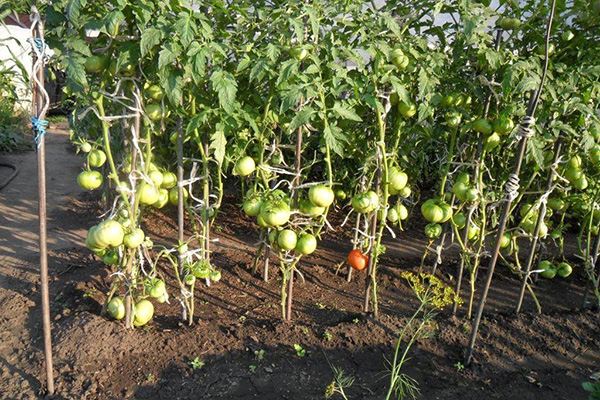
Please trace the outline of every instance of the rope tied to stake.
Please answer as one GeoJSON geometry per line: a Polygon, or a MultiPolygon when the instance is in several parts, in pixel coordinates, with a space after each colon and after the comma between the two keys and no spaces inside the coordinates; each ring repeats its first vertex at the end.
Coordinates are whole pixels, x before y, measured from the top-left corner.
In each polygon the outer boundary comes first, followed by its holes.
{"type": "MultiPolygon", "coordinates": [[[[532,127],[535,123],[535,118],[531,116],[525,115],[523,119],[517,130],[516,136],[517,142],[531,137],[534,135],[534,131],[532,127]]],[[[515,200],[518,196],[518,192],[520,187],[520,182],[519,178],[517,174],[511,173],[505,185],[504,189],[504,193],[507,199],[511,202],[515,200]]]]}
{"type": "Polygon", "coordinates": [[[50,57],[48,53],[48,46],[42,37],[35,37],[34,31],[38,25],[41,25],[41,18],[35,7],[32,7],[32,13],[30,17],[32,24],[30,29],[31,37],[26,40],[31,45],[32,51],[32,56],[35,60],[33,64],[32,75],[32,80],[40,91],[42,95],[43,101],[42,102],[43,106],[37,116],[33,116],[36,114],[33,109],[30,120],[32,124],[32,129],[35,133],[34,137],[34,141],[38,149],[41,147],[42,141],[50,122],[43,118],[50,105],[50,102],[48,94],[44,87],[44,83],[39,80],[38,75],[38,71],[42,70],[45,64],[49,61],[50,57]]]}
{"type": "Polygon", "coordinates": [[[534,135],[534,131],[532,127],[535,123],[535,117],[525,115],[523,119],[517,130],[516,136],[516,140],[519,141],[522,139],[531,137],[534,135]]]}
{"type": "Polygon", "coordinates": [[[35,132],[34,141],[38,149],[41,145],[43,136],[45,135],[47,128],[49,124],[49,121],[41,119],[38,119],[34,117],[31,117],[30,120],[32,124],[32,128],[35,132]]]}

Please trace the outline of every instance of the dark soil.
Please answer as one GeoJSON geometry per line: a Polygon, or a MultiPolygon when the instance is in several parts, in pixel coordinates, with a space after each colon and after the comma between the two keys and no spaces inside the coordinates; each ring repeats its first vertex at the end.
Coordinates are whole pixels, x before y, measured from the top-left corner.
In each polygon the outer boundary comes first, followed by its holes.
{"type": "MultiPolygon", "coordinates": [[[[306,282],[296,281],[293,322],[281,322],[279,303],[279,272],[273,261],[269,283],[264,283],[260,275],[252,275],[250,269],[256,249],[257,231],[238,211],[235,199],[229,198],[214,230],[219,241],[214,244],[213,263],[224,274],[221,282],[197,291],[195,324],[190,327],[180,322],[181,309],[175,297],[178,291],[169,271],[163,268],[171,296],[170,304],[156,304],[156,316],[146,327],[127,332],[121,324],[98,316],[110,282],[111,271],[82,247],[50,252],[53,334],[57,393],[52,399],[322,399],[334,376],[333,368],[341,368],[356,380],[346,392],[349,399],[383,399],[388,387],[386,360],[392,357],[398,333],[417,306],[416,298],[400,276],[401,270],[417,270],[426,240],[418,227],[402,232],[398,239],[388,241],[379,281],[382,314],[378,320],[361,312],[365,273],[358,274],[350,284],[345,281],[346,266],[341,264],[350,248],[348,227],[327,235],[315,256],[307,257],[300,266],[306,282]],[[195,370],[191,363],[196,357],[204,364],[195,370]],[[303,357],[296,354],[295,343],[305,350],[303,357]]],[[[539,281],[535,288],[545,313],[538,316],[528,294],[524,314],[513,314],[519,282],[499,265],[472,366],[462,368],[470,326],[464,305],[455,318],[447,310],[438,315],[433,337],[420,340],[413,349],[403,371],[418,382],[422,399],[587,399],[580,385],[600,368],[600,328],[597,311],[578,312],[584,279],[578,268],[570,278],[539,281]]],[[[28,255],[17,268],[7,268],[0,297],[0,399],[35,399],[44,388],[39,291],[36,279],[36,258],[28,255]]],[[[95,198],[85,195],[59,216],[65,230],[87,228],[96,222],[100,205],[95,198]]],[[[156,211],[145,223],[156,243],[169,242],[176,236],[172,209],[165,214],[156,211]]],[[[437,274],[450,285],[458,262],[448,256],[437,274]]]]}

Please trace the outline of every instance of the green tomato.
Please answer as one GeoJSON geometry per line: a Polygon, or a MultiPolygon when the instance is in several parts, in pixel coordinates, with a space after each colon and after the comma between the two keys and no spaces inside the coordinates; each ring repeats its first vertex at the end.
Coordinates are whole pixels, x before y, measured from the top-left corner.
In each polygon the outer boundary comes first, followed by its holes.
{"type": "Polygon", "coordinates": [[[406,118],[410,118],[414,116],[415,115],[417,111],[417,107],[415,103],[411,102],[407,103],[403,101],[398,102],[398,109],[401,115],[406,118]]]}
{"type": "Polygon", "coordinates": [[[243,204],[243,209],[245,213],[245,214],[251,217],[255,217],[259,215],[262,203],[259,197],[257,196],[253,196],[246,200],[243,204]]]}
{"type": "Polygon", "coordinates": [[[560,198],[554,197],[548,198],[547,205],[551,210],[558,211],[566,209],[567,205],[565,201],[560,198]]]}
{"type": "Polygon", "coordinates": [[[148,175],[149,177],[154,183],[157,188],[160,188],[163,182],[163,175],[160,171],[154,170],[156,171],[150,171],[148,175]]]}
{"type": "Polygon", "coordinates": [[[407,186],[402,189],[398,191],[398,195],[402,197],[403,198],[407,198],[411,195],[411,191],[410,187],[407,186]]]}
{"type": "Polygon", "coordinates": [[[308,196],[311,203],[318,207],[329,207],[333,203],[335,196],[333,191],[331,188],[324,185],[318,185],[314,186],[311,186],[308,193],[308,196]]]}
{"type": "Polygon", "coordinates": [[[465,193],[466,200],[472,202],[479,200],[480,196],[479,195],[479,191],[475,188],[471,187],[466,190],[465,193]]]}
{"type": "Polygon", "coordinates": [[[269,224],[263,219],[262,214],[258,213],[260,214],[257,217],[257,223],[260,227],[264,228],[269,227],[269,224]]]}
{"type": "Polygon", "coordinates": [[[397,205],[396,203],[395,209],[398,215],[398,219],[401,221],[406,220],[408,217],[408,209],[402,204],[398,203],[397,205]]]}
{"type": "Polygon", "coordinates": [[[304,60],[308,55],[309,54],[307,49],[302,46],[295,46],[290,49],[290,55],[297,60],[300,61],[304,60]]]}
{"type": "Polygon", "coordinates": [[[93,233],[93,240],[96,245],[98,245],[94,247],[105,248],[109,246],[116,247],[120,246],[123,242],[124,236],[124,232],[121,224],[114,220],[106,220],[97,225],[93,233]]]}
{"type": "Polygon", "coordinates": [[[397,211],[396,208],[390,208],[388,211],[387,216],[387,220],[392,223],[396,223],[399,219],[399,216],[397,211]]]}
{"type": "Polygon", "coordinates": [[[146,113],[148,117],[152,122],[156,122],[161,120],[163,114],[161,106],[158,104],[148,104],[146,107],[146,113]]]}
{"type": "Polygon", "coordinates": [[[297,252],[303,255],[307,255],[312,254],[316,250],[317,246],[317,241],[314,235],[310,234],[303,234],[298,240],[295,249],[297,252]]]}
{"type": "Polygon", "coordinates": [[[500,241],[500,248],[504,249],[505,248],[506,248],[511,244],[512,238],[511,234],[508,233],[504,233],[501,238],[500,241]]]}
{"type": "Polygon", "coordinates": [[[569,264],[565,262],[562,262],[557,265],[557,271],[558,275],[564,278],[568,277],[572,273],[573,269],[572,268],[569,264]]]}
{"type": "Polygon", "coordinates": [[[290,209],[288,205],[283,201],[280,200],[266,201],[261,207],[260,214],[259,214],[267,225],[272,226],[279,226],[283,225],[289,221],[290,215],[290,209]]]}
{"type": "Polygon", "coordinates": [[[176,186],[177,182],[177,177],[174,173],[170,172],[167,172],[163,173],[163,178],[162,182],[161,187],[166,189],[170,189],[176,186]]]}
{"type": "Polygon", "coordinates": [[[107,305],[107,310],[110,316],[115,319],[119,320],[124,318],[125,314],[125,305],[123,299],[120,297],[113,297],[107,305]]]}
{"type": "Polygon", "coordinates": [[[302,213],[314,218],[315,217],[322,216],[325,211],[325,207],[319,207],[314,205],[310,200],[306,199],[300,199],[298,205],[299,211],[302,213]]]}
{"type": "Polygon", "coordinates": [[[444,96],[441,101],[440,104],[443,108],[449,108],[453,106],[454,106],[455,99],[454,94],[449,94],[445,96],[444,96]]]}
{"type": "Polygon", "coordinates": [[[278,235],[279,232],[275,229],[274,229],[269,232],[268,239],[270,244],[276,244],[278,235]]]}
{"type": "Polygon", "coordinates": [[[456,180],[456,182],[460,182],[466,184],[467,186],[470,182],[470,175],[466,172],[461,172],[458,176],[456,180]]]}
{"type": "Polygon", "coordinates": [[[576,167],[569,167],[565,172],[565,178],[572,184],[579,179],[580,179],[583,174],[583,172],[580,168],[576,167]]]}
{"type": "Polygon", "coordinates": [[[364,193],[359,193],[355,195],[354,195],[351,203],[354,210],[359,213],[367,213],[371,205],[371,201],[369,197],[364,193]]]}
{"type": "Polygon", "coordinates": [[[185,276],[184,281],[186,285],[191,286],[195,283],[196,279],[196,278],[194,275],[190,274],[185,276]]]}
{"type": "Polygon", "coordinates": [[[442,226],[436,223],[431,223],[425,226],[425,234],[428,238],[433,240],[434,239],[440,236],[442,232],[442,226]]]}
{"type": "Polygon", "coordinates": [[[600,146],[596,145],[590,150],[589,154],[589,158],[592,164],[596,165],[600,165],[600,146]]]}
{"type": "Polygon", "coordinates": [[[462,212],[454,215],[453,214],[452,221],[456,226],[459,229],[463,229],[466,224],[466,217],[462,212]]]}
{"type": "Polygon", "coordinates": [[[567,166],[571,168],[576,169],[581,168],[582,164],[582,158],[578,155],[576,155],[572,157],[567,161],[567,166]]]}
{"type": "Polygon", "coordinates": [[[467,236],[468,240],[473,240],[477,238],[479,236],[480,230],[479,226],[477,226],[477,225],[473,223],[469,226],[467,236]]]}
{"type": "Polygon", "coordinates": [[[336,200],[341,201],[345,200],[347,197],[347,193],[342,189],[338,189],[336,190],[335,191],[335,196],[336,200]]]}
{"type": "Polygon", "coordinates": [[[452,191],[458,199],[462,201],[466,201],[467,200],[466,193],[469,188],[468,184],[458,181],[454,185],[453,184],[452,191]]]}
{"type": "Polygon", "coordinates": [[[379,197],[374,191],[370,190],[366,192],[366,196],[369,198],[370,204],[369,209],[368,207],[368,212],[374,211],[379,205],[379,197]]]}
{"type": "Polygon", "coordinates": [[[209,277],[212,282],[216,283],[220,281],[222,276],[220,271],[216,270],[214,270],[210,273],[209,277]]]}
{"type": "Polygon", "coordinates": [[[451,111],[447,113],[446,112],[445,119],[446,123],[449,127],[454,128],[456,128],[460,126],[462,119],[462,117],[460,113],[456,111],[451,111]]]}
{"type": "Polygon", "coordinates": [[[484,145],[485,150],[489,152],[496,148],[500,144],[501,140],[500,136],[495,132],[494,132],[485,138],[484,145]]]}
{"type": "Polygon", "coordinates": [[[152,317],[154,312],[154,308],[151,302],[145,299],[140,301],[135,305],[134,310],[134,320],[133,322],[134,326],[139,327],[144,325],[149,322],[152,317]]]}
{"type": "Polygon", "coordinates": [[[117,251],[107,251],[102,257],[102,261],[108,265],[116,265],[119,261],[119,255],[117,251]]]}
{"type": "MultiPolygon", "coordinates": [[[[541,44],[537,46],[534,50],[535,54],[542,56],[546,55],[545,54],[546,49],[545,48],[545,43],[541,43],[541,44]]],[[[552,55],[554,53],[555,49],[555,46],[551,41],[548,46],[548,55],[552,55]]]]}
{"type": "Polygon", "coordinates": [[[145,205],[151,205],[155,203],[159,200],[160,196],[159,190],[152,184],[143,181],[138,185],[137,190],[137,194],[139,203],[145,205]]]}
{"type": "Polygon", "coordinates": [[[408,181],[408,177],[406,173],[395,168],[391,168],[388,177],[390,186],[394,191],[398,192],[403,189],[406,185],[408,181]]]}
{"type": "Polygon", "coordinates": [[[401,49],[394,49],[390,54],[390,62],[400,70],[402,70],[406,69],[409,63],[409,57],[405,56],[401,49]]]}
{"type": "Polygon", "coordinates": [[[145,235],[141,228],[134,228],[131,233],[125,235],[124,238],[123,242],[126,247],[131,249],[136,248],[142,244],[145,238],[145,235]]]}
{"type": "Polygon", "coordinates": [[[584,175],[581,176],[581,177],[573,182],[572,183],[575,188],[579,190],[585,190],[588,186],[589,184],[586,176],[584,175]]]}
{"type": "Polygon", "coordinates": [[[157,202],[153,203],[153,206],[159,209],[163,208],[165,206],[169,203],[169,192],[167,189],[161,188],[159,190],[159,198],[157,202]]]}
{"type": "Polygon", "coordinates": [[[102,174],[98,171],[83,171],[78,175],[77,180],[78,184],[84,189],[88,190],[92,190],[96,189],[102,185],[103,179],[102,174]]]}
{"type": "Polygon", "coordinates": [[[566,30],[568,31],[563,32],[561,36],[561,39],[564,41],[571,41],[574,37],[575,36],[572,31],[566,30]]]}
{"type": "Polygon", "coordinates": [[[437,223],[442,221],[445,216],[444,210],[440,207],[435,199],[429,199],[422,204],[421,209],[422,214],[426,220],[432,223],[437,223]]]}
{"type": "Polygon", "coordinates": [[[80,145],[80,150],[85,153],[89,153],[92,149],[91,143],[85,142],[80,145]]]}
{"type": "Polygon", "coordinates": [[[164,96],[164,92],[160,86],[158,85],[152,85],[147,88],[145,92],[148,97],[149,98],[156,101],[161,101],[164,96]]]}
{"type": "Polygon", "coordinates": [[[489,121],[483,118],[482,118],[475,121],[472,126],[473,130],[474,130],[485,135],[489,135],[491,134],[493,130],[492,126],[489,121]]]}
{"type": "Polygon", "coordinates": [[[164,294],[166,290],[166,287],[164,281],[160,279],[156,278],[147,281],[146,284],[146,290],[149,296],[155,298],[161,298],[164,294]]]}
{"type": "Polygon", "coordinates": [[[289,229],[285,229],[279,233],[277,238],[277,242],[280,248],[284,250],[291,250],[295,248],[297,244],[297,235],[293,230],[289,229]]]}
{"type": "Polygon", "coordinates": [[[234,172],[235,174],[243,177],[247,176],[251,174],[255,171],[256,167],[255,161],[249,156],[244,156],[237,161],[234,168],[234,172]]]}
{"type": "Polygon", "coordinates": [[[494,120],[492,124],[494,133],[495,132],[502,135],[505,134],[509,134],[513,130],[515,125],[512,119],[505,114],[501,114],[498,118],[494,120]]]}
{"type": "Polygon", "coordinates": [[[85,71],[88,73],[99,73],[104,71],[109,66],[110,60],[109,56],[103,55],[92,55],[87,58],[84,64],[85,71]]]}
{"type": "Polygon", "coordinates": [[[101,150],[97,149],[90,152],[87,157],[88,164],[90,167],[97,168],[102,167],[106,161],[107,158],[105,153],[101,150]]]}
{"type": "Polygon", "coordinates": [[[210,274],[210,267],[207,262],[202,261],[198,261],[193,264],[192,263],[191,269],[192,275],[199,279],[203,279],[207,278],[210,274]]]}
{"type": "Polygon", "coordinates": [[[549,261],[547,260],[546,260],[539,262],[537,270],[541,270],[540,274],[543,278],[550,279],[554,278],[556,276],[557,270],[555,266],[549,261]]]}
{"type": "Polygon", "coordinates": [[[453,213],[452,207],[448,204],[442,201],[440,201],[439,203],[438,201],[438,206],[442,209],[443,215],[443,219],[439,222],[443,223],[446,222],[452,217],[453,213]]]}
{"type": "MultiPolygon", "coordinates": [[[[177,206],[179,201],[179,196],[178,187],[174,187],[169,190],[169,201],[173,206],[177,206]]],[[[184,203],[187,201],[188,197],[188,192],[186,188],[184,186],[183,191],[183,197],[184,203]]]]}

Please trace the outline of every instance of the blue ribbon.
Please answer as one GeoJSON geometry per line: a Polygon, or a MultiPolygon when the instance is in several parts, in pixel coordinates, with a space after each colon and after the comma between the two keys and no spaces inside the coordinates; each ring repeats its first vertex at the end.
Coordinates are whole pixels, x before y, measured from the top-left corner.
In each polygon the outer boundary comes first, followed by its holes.
{"type": "Polygon", "coordinates": [[[45,120],[38,119],[34,117],[31,117],[30,119],[32,123],[32,127],[36,134],[34,138],[34,142],[36,143],[38,148],[40,148],[44,134],[46,133],[46,129],[49,125],[49,121],[45,120]]]}

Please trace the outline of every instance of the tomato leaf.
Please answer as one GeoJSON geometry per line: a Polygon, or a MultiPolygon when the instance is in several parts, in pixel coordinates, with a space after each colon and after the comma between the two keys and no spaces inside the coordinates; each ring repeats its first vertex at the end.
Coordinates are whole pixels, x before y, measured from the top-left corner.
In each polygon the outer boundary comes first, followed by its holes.
{"type": "Polygon", "coordinates": [[[153,47],[159,44],[163,37],[163,33],[162,30],[152,27],[150,27],[143,32],[141,38],[140,43],[140,47],[141,55],[143,56],[147,55],[151,51],[153,47]]]}
{"type": "Polygon", "coordinates": [[[256,61],[250,72],[249,76],[250,82],[257,81],[261,81],[266,74],[267,70],[267,60],[265,59],[258,59],[260,60],[256,61]]]}
{"type": "Polygon", "coordinates": [[[343,144],[345,137],[342,132],[342,131],[339,127],[327,125],[323,131],[323,135],[327,145],[338,155],[343,158],[344,150],[343,144]]]}
{"type": "Polygon", "coordinates": [[[225,157],[226,147],[227,141],[225,135],[223,131],[218,128],[211,136],[210,148],[214,150],[215,160],[220,164],[222,164],[225,157]]]}
{"type": "Polygon", "coordinates": [[[293,131],[302,126],[306,124],[311,120],[315,113],[315,111],[308,106],[297,113],[290,123],[289,130],[293,131]]]}
{"type": "Polygon", "coordinates": [[[84,88],[88,87],[86,73],[83,66],[85,62],[83,57],[77,53],[69,52],[65,60],[64,68],[68,77],[74,81],[78,85],[84,88]]]}
{"type": "Polygon", "coordinates": [[[400,79],[394,76],[392,76],[390,80],[391,83],[394,90],[397,94],[400,100],[410,104],[411,100],[407,90],[405,86],[400,80],[400,79]]]}
{"type": "Polygon", "coordinates": [[[233,76],[228,72],[222,70],[218,70],[213,72],[210,78],[213,88],[213,90],[217,92],[221,107],[229,114],[233,113],[235,106],[235,101],[237,90],[237,83],[233,76]]]}
{"type": "Polygon", "coordinates": [[[174,30],[179,36],[182,45],[185,49],[192,42],[198,29],[195,23],[192,19],[189,13],[185,12],[180,12],[178,15],[178,19],[174,26],[174,30]]]}
{"type": "Polygon", "coordinates": [[[172,43],[166,43],[163,48],[159,53],[158,66],[159,69],[162,69],[169,65],[173,63],[181,53],[181,49],[178,44],[172,43]]]}
{"type": "Polygon", "coordinates": [[[342,104],[343,103],[337,102],[336,102],[333,107],[332,111],[340,117],[346,119],[353,121],[360,122],[362,122],[362,118],[351,108],[342,104]]]}

